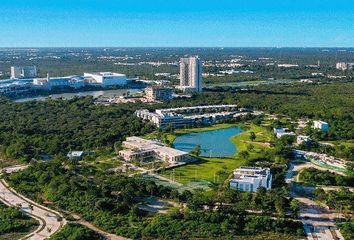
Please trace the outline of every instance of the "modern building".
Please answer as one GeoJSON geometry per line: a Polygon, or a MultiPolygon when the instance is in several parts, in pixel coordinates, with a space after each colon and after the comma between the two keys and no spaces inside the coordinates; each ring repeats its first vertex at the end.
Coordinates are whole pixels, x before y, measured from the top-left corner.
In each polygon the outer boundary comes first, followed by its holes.
{"type": "Polygon", "coordinates": [[[84,77],[92,78],[91,79],[93,84],[100,84],[103,86],[122,86],[127,84],[127,78],[125,74],[114,73],[110,72],[98,72],[94,73],[84,73],[84,77]]]}
{"type": "Polygon", "coordinates": [[[132,136],[127,138],[122,144],[122,146],[127,149],[119,151],[119,155],[123,157],[126,161],[139,160],[137,161],[148,162],[154,160],[161,160],[166,162],[173,163],[184,162],[189,160],[189,156],[187,152],[181,151],[167,146],[162,143],[156,141],[144,139],[136,136],[132,136]]]}
{"type": "Polygon", "coordinates": [[[351,71],[349,70],[353,70],[354,66],[354,63],[353,63],[340,62],[336,63],[336,69],[344,71],[348,70],[351,71]]]}
{"type": "Polygon", "coordinates": [[[329,129],[329,124],[327,122],[321,121],[314,121],[313,124],[314,122],[313,128],[323,130],[321,131],[327,132],[329,129]]]}
{"type": "Polygon", "coordinates": [[[158,101],[171,100],[172,98],[172,94],[173,92],[171,88],[164,87],[160,86],[150,86],[145,89],[145,93],[146,97],[149,101],[158,101]]]}
{"type": "Polygon", "coordinates": [[[299,135],[297,137],[297,144],[300,144],[298,145],[303,144],[307,145],[311,144],[312,140],[310,137],[311,136],[299,135]]]}
{"type": "Polygon", "coordinates": [[[11,79],[16,79],[29,78],[33,78],[37,76],[37,70],[36,66],[11,66],[11,79]]]}
{"type": "Polygon", "coordinates": [[[234,171],[234,175],[232,179],[230,181],[230,188],[240,191],[249,192],[256,192],[258,188],[263,187],[267,189],[271,189],[272,181],[272,175],[269,168],[251,167],[241,167],[235,170],[234,171]]]}
{"type": "Polygon", "coordinates": [[[181,57],[180,64],[180,88],[185,91],[185,90],[189,89],[197,92],[201,92],[202,90],[202,62],[199,57],[195,56],[196,57],[182,58],[181,57]]]}
{"type": "Polygon", "coordinates": [[[276,135],[277,138],[280,138],[284,136],[295,136],[295,133],[291,131],[290,132],[288,128],[274,128],[273,130],[275,135],[276,135]]]}
{"type": "Polygon", "coordinates": [[[154,111],[156,112],[151,112],[146,109],[139,110],[135,112],[136,116],[143,119],[151,122],[158,127],[162,129],[168,127],[178,128],[189,127],[196,125],[208,125],[218,123],[224,120],[234,118],[235,114],[239,113],[237,105],[208,105],[206,106],[201,106],[187,107],[164,109],[158,109],[154,111]]]}
{"type": "Polygon", "coordinates": [[[0,95],[11,95],[22,94],[31,91],[32,87],[32,84],[29,82],[24,81],[20,80],[22,81],[5,81],[5,83],[0,83],[0,95]]]}
{"type": "Polygon", "coordinates": [[[84,152],[82,151],[72,151],[68,153],[67,156],[69,159],[79,161],[80,159],[81,161],[84,155],[84,152]]]}

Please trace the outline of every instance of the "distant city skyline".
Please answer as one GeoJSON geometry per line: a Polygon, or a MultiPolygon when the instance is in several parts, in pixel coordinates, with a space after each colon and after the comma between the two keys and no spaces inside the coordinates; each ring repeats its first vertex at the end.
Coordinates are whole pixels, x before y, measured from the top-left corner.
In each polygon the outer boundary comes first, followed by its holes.
{"type": "Polygon", "coordinates": [[[351,0],[334,1],[326,0],[300,0],[296,1],[284,0],[256,0],[252,1],[226,0],[214,1],[210,0],[178,1],[154,0],[147,1],[141,0],[132,1],[122,0],[53,0],[49,1],[45,0],[2,0],[0,11],[0,47],[354,47],[354,6],[351,0]]]}

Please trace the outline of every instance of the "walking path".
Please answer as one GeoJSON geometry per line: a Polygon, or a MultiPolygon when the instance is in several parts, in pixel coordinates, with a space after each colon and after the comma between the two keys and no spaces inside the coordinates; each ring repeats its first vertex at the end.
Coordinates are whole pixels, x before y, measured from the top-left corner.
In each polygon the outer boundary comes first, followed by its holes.
{"type": "Polygon", "coordinates": [[[36,231],[22,238],[22,239],[37,240],[42,240],[47,239],[58,231],[66,224],[66,220],[57,212],[40,205],[25,197],[19,194],[13,189],[9,187],[5,180],[0,180],[0,200],[8,206],[19,206],[24,213],[30,216],[39,221],[40,224],[36,231]]]}

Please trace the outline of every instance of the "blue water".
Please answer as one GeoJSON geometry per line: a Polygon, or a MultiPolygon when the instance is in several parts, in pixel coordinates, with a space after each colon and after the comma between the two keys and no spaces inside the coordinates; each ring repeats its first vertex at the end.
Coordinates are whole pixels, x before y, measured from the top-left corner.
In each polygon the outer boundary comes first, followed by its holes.
{"type": "Polygon", "coordinates": [[[237,135],[243,131],[239,126],[230,128],[215,130],[204,132],[185,134],[177,137],[173,143],[174,147],[177,149],[188,152],[192,151],[196,145],[201,145],[201,156],[208,157],[224,157],[233,156],[237,151],[237,147],[230,140],[231,137],[237,135]]]}

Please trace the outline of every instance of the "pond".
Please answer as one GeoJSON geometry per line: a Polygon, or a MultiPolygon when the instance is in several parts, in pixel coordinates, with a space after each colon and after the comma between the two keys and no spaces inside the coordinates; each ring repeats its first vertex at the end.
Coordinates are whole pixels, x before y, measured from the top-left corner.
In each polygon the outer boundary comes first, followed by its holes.
{"type": "Polygon", "coordinates": [[[237,148],[235,144],[231,142],[231,137],[240,134],[243,130],[239,127],[230,127],[232,128],[221,129],[202,132],[191,133],[177,136],[173,144],[175,148],[184,151],[189,152],[193,150],[197,145],[201,145],[201,156],[208,157],[228,157],[232,156],[237,152],[237,148]]]}

